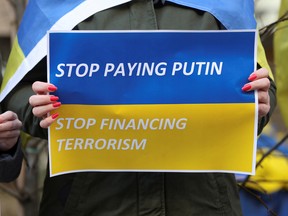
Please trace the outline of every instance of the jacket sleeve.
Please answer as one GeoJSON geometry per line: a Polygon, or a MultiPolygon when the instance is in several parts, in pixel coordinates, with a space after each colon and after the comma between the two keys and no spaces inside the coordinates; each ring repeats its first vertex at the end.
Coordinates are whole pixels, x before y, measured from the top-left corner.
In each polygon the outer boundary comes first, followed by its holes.
{"type": "Polygon", "coordinates": [[[29,103],[29,97],[35,94],[32,89],[32,84],[36,81],[40,81],[47,82],[47,75],[46,58],[44,58],[20,81],[17,85],[6,97],[1,104],[3,110],[10,110],[17,113],[18,117],[23,124],[22,129],[25,132],[31,135],[31,136],[38,137],[43,139],[47,139],[47,133],[48,135],[47,129],[42,129],[39,125],[40,119],[34,116],[32,112],[32,108],[29,103]]]}
{"type": "Polygon", "coordinates": [[[20,138],[17,143],[12,149],[7,152],[0,152],[0,182],[9,182],[14,180],[18,177],[21,170],[22,165],[23,155],[21,147],[21,143],[20,138]]]}

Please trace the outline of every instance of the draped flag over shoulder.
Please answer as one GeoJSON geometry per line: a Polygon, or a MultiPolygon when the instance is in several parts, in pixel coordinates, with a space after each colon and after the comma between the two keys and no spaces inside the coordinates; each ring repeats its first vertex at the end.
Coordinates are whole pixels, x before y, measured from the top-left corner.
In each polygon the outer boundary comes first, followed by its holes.
{"type": "Polygon", "coordinates": [[[1,88],[0,102],[5,98],[5,97],[14,87],[41,59],[47,55],[47,30],[71,30],[79,23],[95,13],[120,4],[131,1],[129,0],[72,0],[30,0],[28,4],[11,51],[1,88]]]}
{"type": "MultiPolygon", "coordinates": [[[[288,56],[288,42],[287,38],[288,32],[288,22],[286,19],[286,21],[279,23],[277,27],[278,31],[275,32],[274,41],[274,48],[275,62],[276,70],[277,94],[278,102],[281,112],[282,115],[287,128],[288,128],[288,84],[287,86],[288,78],[287,68],[288,66],[287,62],[288,56]]],[[[279,17],[283,16],[288,10],[288,0],[282,0],[281,6],[280,8],[279,17]]]]}
{"type": "Polygon", "coordinates": [[[215,16],[224,26],[225,28],[230,29],[255,29],[256,23],[254,16],[254,0],[216,0],[218,1],[212,0],[201,0],[203,1],[195,0],[169,0],[175,3],[181,5],[209,12],[215,16]]]}
{"type": "MultiPolygon", "coordinates": [[[[29,0],[28,4],[11,51],[1,88],[0,101],[2,101],[5,97],[17,84],[41,59],[47,55],[47,38],[46,34],[48,30],[71,30],[79,23],[97,12],[131,1],[132,0],[72,0],[29,0]]],[[[197,0],[168,0],[171,2],[181,5],[209,12],[215,16],[223,25],[226,29],[255,29],[256,25],[254,17],[254,0],[205,0],[201,1],[197,0]]]]}

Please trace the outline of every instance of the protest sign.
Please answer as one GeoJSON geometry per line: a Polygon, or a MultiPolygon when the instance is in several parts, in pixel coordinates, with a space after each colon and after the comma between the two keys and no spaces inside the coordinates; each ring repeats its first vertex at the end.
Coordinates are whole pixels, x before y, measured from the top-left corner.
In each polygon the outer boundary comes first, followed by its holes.
{"type": "Polygon", "coordinates": [[[90,171],[156,171],[179,172],[221,172],[254,173],[255,154],[257,131],[257,94],[242,92],[241,88],[248,80],[249,75],[255,70],[256,31],[243,31],[91,31],[49,32],[49,42],[48,61],[49,81],[59,88],[56,93],[63,105],[57,110],[59,116],[49,129],[49,142],[50,176],[73,172],[90,171]]]}

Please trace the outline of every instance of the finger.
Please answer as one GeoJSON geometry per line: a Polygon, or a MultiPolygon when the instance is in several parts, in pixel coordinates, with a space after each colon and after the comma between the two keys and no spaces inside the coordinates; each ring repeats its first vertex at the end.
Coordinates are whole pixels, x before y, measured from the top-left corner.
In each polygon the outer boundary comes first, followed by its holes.
{"type": "Polygon", "coordinates": [[[270,80],[267,78],[262,78],[257,80],[256,80],[249,83],[246,83],[242,88],[243,91],[261,90],[267,91],[270,87],[270,80]]]}
{"type": "Polygon", "coordinates": [[[20,135],[20,131],[19,129],[15,129],[15,130],[4,131],[0,133],[0,139],[2,140],[7,139],[16,138],[20,135]]]}
{"type": "Polygon", "coordinates": [[[40,94],[41,95],[46,94],[50,92],[53,92],[57,90],[57,87],[52,84],[45,82],[44,82],[37,81],[32,84],[32,89],[36,94],[40,94]]]}
{"type": "Polygon", "coordinates": [[[60,99],[56,96],[52,95],[32,95],[29,99],[29,101],[30,105],[34,107],[39,106],[47,105],[49,104],[54,103],[58,100],[60,99]]]}
{"type": "Polygon", "coordinates": [[[61,106],[61,102],[54,102],[56,103],[41,106],[37,106],[32,109],[32,112],[35,116],[40,118],[47,115],[50,112],[57,109],[61,106]]]}
{"type": "Polygon", "coordinates": [[[261,103],[266,104],[270,104],[270,97],[267,91],[258,91],[258,102],[261,103]]]}
{"type": "Polygon", "coordinates": [[[250,89],[255,90],[259,90],[268,91],[268,90],[270,87],[270,80],[267,78],[263,78],[256,80],[252,82],[249,83],[252,85],[252,88],[250,89]]]}
{"type": "Polygon", "coordinates": [[[258,114],[259,118],[266,116],[270,110],[270,104],[268,104],[260,103],[258,106],[258,114]]]}
{"type": "Polygon", "coordinates": [[[21,129],[22,125],[21,121],[17,119],[16,119],[12,121],[7,121],[3,123],[0,124],[0,132],[2,133],[8,131],[14,130],[18,130],[21,129]]]}
{"type": "Polygon", "coordinates": [[[0,115],[0,123],[2,123],[8,121],[14,120],[18,118],[17,114],[11,111],[8,111],[4,112],[4,113],[0,115]]]}
{"type": "Polygon", "coordinates": [[[251,81],[252,81],[264,78],[268,78],[269,74],[269,72],[266,68],[262,68],[260,69],[255,71],[249,76],[248,80],[251,81]]]}
{"type": "Polygon", "coordinates": [[[43,128],[47,128],[56,120],[59,115],[58,113],[55,113],[50,116],[40,121],[40,126],[43,128]]]}

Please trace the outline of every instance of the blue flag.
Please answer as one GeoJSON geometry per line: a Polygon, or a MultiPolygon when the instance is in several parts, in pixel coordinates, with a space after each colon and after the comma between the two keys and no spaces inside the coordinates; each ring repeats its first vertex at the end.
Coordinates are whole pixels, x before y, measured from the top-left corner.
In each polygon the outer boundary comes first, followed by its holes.
{"type": "MultiPolygon", "coordinates": [[[[1,88],[0,101],[2,101],[5,97],[17,84],[41,59],[47,55],[47,30],[72,30],[76,25],[90,16],[100,11],[131,1],[132,0],[72,0],[30,0],[28,4],[25,12],[11,51],[1,88]]],[[[168,0],[171,2],[181,5],[209,12],[215,16],[223,25],[226,29],[254,29],[256,25],[254,17],[254,0],[207,0],[203,1],[193,0],[168,0]]]]}

